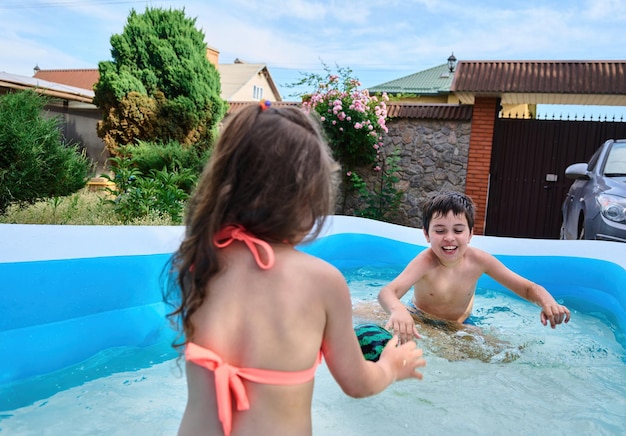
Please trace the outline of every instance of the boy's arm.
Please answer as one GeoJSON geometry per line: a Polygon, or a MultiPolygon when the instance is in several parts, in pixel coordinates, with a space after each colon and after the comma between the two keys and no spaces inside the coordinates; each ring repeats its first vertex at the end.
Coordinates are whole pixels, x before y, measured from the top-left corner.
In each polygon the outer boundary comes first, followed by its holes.
{"type": "Polygon", "coordinates": [[[381,289],[378,295],[378,300],[383,308],[390,316],[389,320],[385,326],[386,329],[391,330],[398,334],[400,343],[406,342],[410,340],[414,337],[421,338],[415,325],[413,318],[406,307],[400,300],[409,290],[419,278],[419,262],[416,257],[395,279],[381,289]]]}
{"type": "Polygon", "coordinates": [[[521,297],[541,307],[541,321],[544,326],[549,322],[551,327],[555,328],[558,324],[570,322],[570,312],[565,306],[558,304],[549,292],[542,286],[527,279],[512,271],[491,254],[482,251],[478,253],[482,258],[482,262],[485,267],[485,273],[521,297]]]}

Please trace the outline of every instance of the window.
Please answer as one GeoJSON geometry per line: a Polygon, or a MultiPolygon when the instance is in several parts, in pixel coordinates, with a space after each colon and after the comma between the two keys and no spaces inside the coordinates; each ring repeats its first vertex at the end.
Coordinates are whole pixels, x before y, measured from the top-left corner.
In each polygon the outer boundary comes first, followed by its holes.
{"type": "Polygon", "coordinates": [[[263,97],[263,88],[255,85],[253,87],[253,100],[261,100],[263,97]]]}

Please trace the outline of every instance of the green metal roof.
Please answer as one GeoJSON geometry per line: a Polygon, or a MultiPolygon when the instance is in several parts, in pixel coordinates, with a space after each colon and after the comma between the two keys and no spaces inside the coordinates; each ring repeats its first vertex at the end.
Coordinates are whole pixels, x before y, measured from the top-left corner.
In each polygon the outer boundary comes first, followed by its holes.
{"type": "Polygon", "coordinates": [[[374,93],[380,93],[385,92],[391,94],[399,93],[403,94],[432,95],[449,94],[453,79],[455,73],[450,73],[447,63],[435,67],[368,88],[369,92],[374,93]]]}

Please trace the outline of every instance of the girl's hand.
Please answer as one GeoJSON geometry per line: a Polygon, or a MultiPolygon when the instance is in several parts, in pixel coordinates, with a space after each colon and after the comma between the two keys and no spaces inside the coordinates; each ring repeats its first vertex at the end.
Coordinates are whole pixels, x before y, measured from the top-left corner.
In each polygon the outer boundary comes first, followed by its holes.
{"type": "Polygon", "coordinates": [[[415,341],[411,340],[399,346],[398,336],[394,335],[389,341],[383,350],[380,357],[379,362],[384,365],[388,365],[393,376],[392,381],[402,380],[410,378],[423,379],[423,374],[416,369],[427,365],[424,358],[422,349],[417,348],[415,341]]]}

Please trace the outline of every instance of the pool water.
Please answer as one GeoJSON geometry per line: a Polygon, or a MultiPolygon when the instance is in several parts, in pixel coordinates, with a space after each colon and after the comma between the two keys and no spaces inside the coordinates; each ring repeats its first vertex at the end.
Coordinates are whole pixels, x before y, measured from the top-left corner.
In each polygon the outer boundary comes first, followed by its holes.
{"type": "MultiPolygon", "coordinates": [[[[485,361],[467,356],[449,360],[444,336],[429,336],[420,341],[429,364],[423,370],[425,380],[398,382],[376,397],[353,399],[343,394],[324,364],[318,368],[312,413],[314,435],[389,435],[412,434],[429,435],[452,434],[474,435],[493,434],[533,435],[542,433],[611,435],[623,434],[626,427],[626,350],[616,341],[614,328],[600,317],[574,312],[570,323],[553,330],[539,323],[539,308],[509,293],[478,289],[473,313],[478,327],[487,334],[505,342],[520,353],[510,361],[485,361]]],[[[187,385],[168,344],[158,344],[144,349],[125,348],[109,349],[76,366],[0,388],[0,435],[175,435],[185,405],[187,385]]],[[[396,268],[367,267],[344,270],[355,304],[374,301],[379,289],[400,271],[396,268]]]]}

